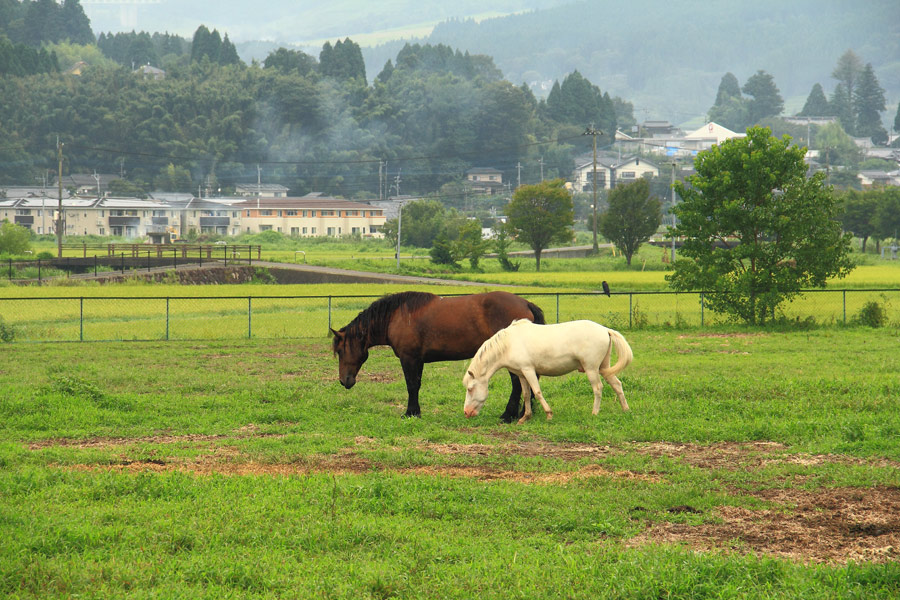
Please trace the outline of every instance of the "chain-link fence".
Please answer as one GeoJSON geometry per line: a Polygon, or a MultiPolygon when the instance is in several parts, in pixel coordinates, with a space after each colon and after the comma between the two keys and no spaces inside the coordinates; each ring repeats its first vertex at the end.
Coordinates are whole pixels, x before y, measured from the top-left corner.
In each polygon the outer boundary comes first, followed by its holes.
{"type": "MultiPolygon", "coordinates": [[[[248,338],[305,338],[327,336],[329,326],[337,329],[347,324],[379,296],[241,296],[217,297],[60,297],[0,298],[0,341],[9,342],[155,340],[206,340],[248,338]]],[[[664,292],[623,292],[607,296],[595,293],[558,293],[520,294],[543,308],[547,323],[584,319],[593,320],[619,330],[665,327],[686,328],[711,326],[727,322],[727,317],[710,311],[706,305],[708,294],[664,292]]],[[[861,323],[871,325],[900,325],[900,289],[875,290],[809,290],[777,311],[776,317],[792,321],[812,320],[824,325],[861,323]]]]}

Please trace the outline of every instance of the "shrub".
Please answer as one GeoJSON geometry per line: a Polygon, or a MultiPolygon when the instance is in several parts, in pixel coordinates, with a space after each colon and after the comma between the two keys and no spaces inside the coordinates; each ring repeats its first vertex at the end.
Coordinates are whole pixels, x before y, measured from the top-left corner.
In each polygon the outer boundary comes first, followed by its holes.
{"type": "Polygon", "coordinates": [[[875,300],[871,300],[866,302],[854,318],[853,322],[857,324],[875,328],[883,327],[888,324],[888,317],[887,304],[886,300],[881,303],[875,300]]]}

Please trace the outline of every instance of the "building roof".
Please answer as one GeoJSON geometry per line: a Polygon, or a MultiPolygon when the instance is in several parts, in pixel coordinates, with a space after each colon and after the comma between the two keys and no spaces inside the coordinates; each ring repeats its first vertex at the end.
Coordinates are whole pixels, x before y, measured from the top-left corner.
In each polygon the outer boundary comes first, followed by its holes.
{"type": "Polygon", "coordinates": [[[733,132],[729,129],[714,122],[710,122],[686,135],[684,139],[715,139],[717,144],[732,138],[741,137],[746,137],[746,134],[733,132]]]}
{"type": "Polygon", "coordinates": [[[235,209],[251,209],[255,208],[268,209],[337,209],[360,210],[369,210],[374,209],[373,205],[330,197],[317,196],[271,198],[265,197],[247,199],[232,205],[235,209]]]}
{"type": "Polygon", "coordinates": [[[244,191],[254,193],[258,191],[263,192],[285,192],[289,191],[289,188],[279,184],[266,184],[244,183],[239,183],[235,185],[235,190],[238,192],[244,191]]]}
{"type": "Polygon", "coordinates": [[[465,174],[502,174],[502,171],[491,167],[474,167],[467,170],[465,174]]]}

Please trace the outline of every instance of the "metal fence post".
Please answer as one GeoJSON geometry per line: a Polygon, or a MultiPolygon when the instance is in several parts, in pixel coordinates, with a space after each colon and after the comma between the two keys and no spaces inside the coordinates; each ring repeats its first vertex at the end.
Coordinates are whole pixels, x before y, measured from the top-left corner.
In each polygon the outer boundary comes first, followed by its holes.
{"type": "Polygon", "coordinates": [[[121,262],[120,266],[121,268],[121,272],[124,276],[125,261],[125,257],[124,253],[125,252],[121,253],[121,262]]]}
{"type": "Polygon", "coordinates": [[[629,292],[629,329],[633,328],[632,327],[632,316],[633,318],[632,306],[633,294],[629,292]]]}
{"type": "Polygon", "coordinates": [[[97,276],[98,270],[98,259],[96,253],[94,256],[94,275],[97,276]]]}
{"type": "Polygon", "coordinates": [[[847,310],[846,297],[846,289],[844,289],[843,291],[842,289],[843,303],[843,322],[846,326],[847,320],[847,313],[846,308],[847,310]]]}
{"type": "Polygon", "coordinates": [[[560,303],[559,295],[557,292],[556,297],[556,323],[559,323],[560,315],[560,311],[559,307],[560,303]]]}
{"type": "Polygon", "coordinates": [[[328,299],[328,325],[329,331],[331,330],[332,326],[332,298],[329,294],[328,299]]]}
{"type": "Polygon", "coordinates": [[[705,296],[703,292],[701,292],[700,295],[701,318],[701,327],[704,327],[704,304],[705,296]]]}
{"type": "Polygon", "coordinates": [[[166,311],[166,321],[165,338],[168,342],[170,338],[170,298],[166,296],[166,305],[165,303],[166,311]]]}
{"type": "Polygon", "coordinates": [[[38,276],[39,286],[42,282],[41,275],[41,259],[38,259],[37,264],[38,262],[38,276]]]}
{"type": "Polygon", "coordinates": [[[252,297],[248,295],[248,339],[252,339],[252,297]]]}
{"type": "Polygon", "coordinates": [[[84,309],[83,311],[84,303],[84,297],[80,297],[80,328],[79,341],[84,341],[84,309]]]}
{"type": "Polygon", "coordinates": [[[173,247],[173,269],[174,267],[177,271],[177,249],[173,247]]]}

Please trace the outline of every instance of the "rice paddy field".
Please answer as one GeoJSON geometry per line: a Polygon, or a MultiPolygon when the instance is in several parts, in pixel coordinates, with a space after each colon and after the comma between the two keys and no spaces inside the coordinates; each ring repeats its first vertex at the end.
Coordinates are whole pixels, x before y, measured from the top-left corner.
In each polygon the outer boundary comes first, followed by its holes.
{"type": "Polygon", "coordinates": [[[759,329],[725,323],[702,311],[699,295],[661,293],[664,271],[609,269],[601,259],[587,259],[576,273],[560,259],[535,272],[465,274],[485,285],[174,286],[139,283],[0,287],[0,596],[12,598],[750,598],[895,598],[900,596],[900,301],[898,269],[888,262],[861,266],[835,291],[811,293],[786,308],[780,327],[759,329]],[[620,376],[632,411],[623,413],[606,385],[600,415],[591,416],[592,394],[583,373],[541,380],[554,420],[540,414],[520,427],[499,422],[509,391],[509,377],[497,373],[480,416],[468,420],[463,415],[465,361],[426,364],[421,395],[422,419],[403,419],[407,393],[399,362],[388,347],[373,348],[352,390],[339,385],[327,327],[341,327],[380,295],[412,288],[446,295],[497,289],[501,283],[542,306],[549,322],[588,317],[623,331],[636,359],[620,376]],[[854,317],[874,300],[890,317],[882,328],[862,327],[854,317]],[[614,290],[610,298],[596,293],[604,279],[614,290]]]}

